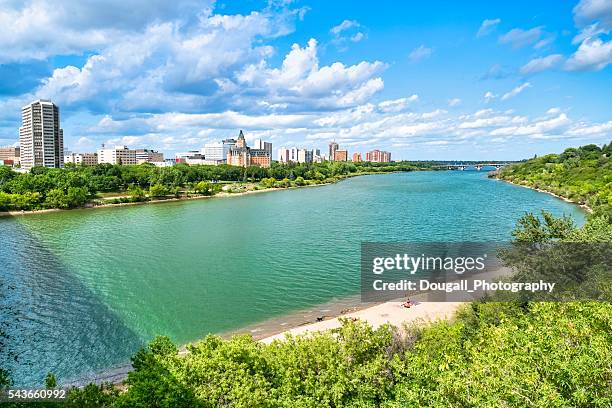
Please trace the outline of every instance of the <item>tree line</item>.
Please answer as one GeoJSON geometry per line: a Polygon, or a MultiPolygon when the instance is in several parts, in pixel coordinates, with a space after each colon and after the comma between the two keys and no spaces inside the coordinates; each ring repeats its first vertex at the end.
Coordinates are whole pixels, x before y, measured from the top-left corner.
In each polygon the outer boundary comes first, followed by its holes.
{"type": "Polygon", "coordinates": [[[412,162],[374,163],[331,162],[302,164],[282,164],[274,162],[269,169],[256,166],[242,167],[226,165],[213,166],[201,165],[190,166],[183,164],[165,168],[159,168],[149,164],[126,166],[103,164],[92,166],[80,166],[68,165],[62,169],[53,169],[42,167],[35,167],[28,173],[17,173],[8,167],[0,166],[0,211],[17,210],[33,210],[49,208],[76,208],[84,205],[101,193],[124,192],[128,195],[118,201],[142,201],[147,198],[163,197],[169,195],[177,196],[186,191],[197,194],[213,194],[218,191],[219,182],[263,182],[261,187],[287,187],[297,185],[332,182],[344,177],[358,174],[426,169],[435,168],[434,163],[412,162]]]}

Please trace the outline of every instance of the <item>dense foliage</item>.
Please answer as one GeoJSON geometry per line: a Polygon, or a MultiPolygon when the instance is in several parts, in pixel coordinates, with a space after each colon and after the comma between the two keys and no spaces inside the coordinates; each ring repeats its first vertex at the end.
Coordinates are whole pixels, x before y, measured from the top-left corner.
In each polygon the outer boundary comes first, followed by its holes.
{"type": "Polygon", "coordinates": [[[125,166],[102,164],[95,166],[68,166],[63,169],[52,169],[37,167],[25,174],[16,173],[9,167],[0,166],[0,211],[15,210],[33,210],[47,208],[70,208],[81,207],[100,193],[118,192],[126,195],[116,202],[143,201],[149,198],[161,198],[189,193],[207,195],[213,194],[219,190],[217,182],[261,182],[262,187],[287,187],[318,183],[329,183],[347,176],[367,173],[416,170],[433,168],[435,164],[425,162],[413,163],[407,162],[379,163],[325,162],[321,163],[284,165],[275,162],[269,169],[253,166],[247,168],[226,165],[212,166],[197,165],[191,166],[182,164],[166,168],[158,168],[150,164],[145,164],[134,166],[125,166]],[[201,182],[212,182],[216,186],[212,186],[201,182]]]}
{"type": "Polygon", "coordinates": [[[586,204],[593,209],[596,215],[606,215],[612,218],[612,162],[610,158],[612,154],[612,143],[600,147],[592,144],[576,148],[570,148],[559,154],[551,154],[531,159],[505,168],[498,174],[499,178],[515,183],[548,191],[581,204],[586,204]]]}

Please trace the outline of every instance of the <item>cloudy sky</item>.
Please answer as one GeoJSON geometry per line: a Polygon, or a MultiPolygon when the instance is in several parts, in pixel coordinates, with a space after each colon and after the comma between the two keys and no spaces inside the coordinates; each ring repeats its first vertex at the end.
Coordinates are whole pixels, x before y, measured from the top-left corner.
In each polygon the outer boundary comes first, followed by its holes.
{"type": "Polygon", "coordinates": [[[205,143],[234,135],[243,128],[249,139],[262,137],[275,145],[325,148],[334,139],[352,152],[384,147],[397,159],[518,159],[587,143],[603,143],[612,140],[612,0],[480,2],[400,2],[381,0],[375,2],[286,0],[224,2],[208,0],[61,0],[0,0],[0,146],[17,142],[21,106],[38,98],[51,99],[60,106],[67,150],[92,152],[102,143],[156,148],[167,153],[200,148],[205,143]]]}

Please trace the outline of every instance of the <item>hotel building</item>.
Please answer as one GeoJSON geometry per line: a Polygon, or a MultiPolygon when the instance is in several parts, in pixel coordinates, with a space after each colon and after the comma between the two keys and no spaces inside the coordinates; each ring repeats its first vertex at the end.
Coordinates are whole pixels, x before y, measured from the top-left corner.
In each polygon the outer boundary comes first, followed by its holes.
{"type": "Polygon", "coordinates": [[[242,130],[241,130],[234,146],[231,147],[227,155],[227,164],[237,166],[258,166],[268,168],[271,166],[272,157],[272,144],[267,142],[258,141],[257,145],[264,148],[252,148],[248,147],[242,130]]]}
{"type": "Polygon", "coordinates": [[[42,166],[54,168],[58,168],[63,167],[63,161],[64,157],[63,148],[63,131],[60,127],[60,119],[59,108],[53,102],[46,100],[38,100],[22,107],[22,125],[19,130],[20,148],[20,155],[21,169],[28,170],[35,166],[42,166]]]}

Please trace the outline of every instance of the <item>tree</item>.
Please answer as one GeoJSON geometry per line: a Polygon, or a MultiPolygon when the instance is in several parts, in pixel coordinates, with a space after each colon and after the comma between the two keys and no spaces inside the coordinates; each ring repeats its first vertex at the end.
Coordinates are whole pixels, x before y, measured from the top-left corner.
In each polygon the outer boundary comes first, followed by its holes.
{"type": "Polygon", "coordinates": [[[57,380],[54,374],[50,372],[49,371],[45,379],[45,387],[48,389],[52,389],[57,387],[57,380]]]}
{"type": "Polygon", "coordinates": [[[149,190],[149,195],[152,197],[157,198],[164,197],[168,194],[168,190],[164,185],[160,184],[156,184],[152,186],[151,186],[149,190]]]}
{"type": "Polygon", "coordinates": [[[194,187],[194,189],[197,193],[208,196],[213,195],[213,187],[212,183],[205,181],[199,181],[194,187]]]}

